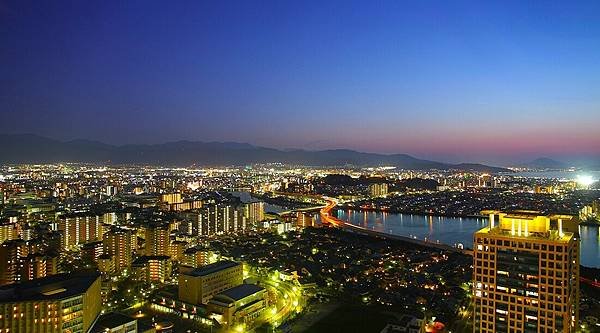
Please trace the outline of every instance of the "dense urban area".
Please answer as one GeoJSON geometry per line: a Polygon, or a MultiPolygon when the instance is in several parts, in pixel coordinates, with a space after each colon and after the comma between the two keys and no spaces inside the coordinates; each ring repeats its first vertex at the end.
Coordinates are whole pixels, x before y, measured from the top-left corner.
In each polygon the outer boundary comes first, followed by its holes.
{"type": "Polygon", "coordinates": [[[0,168],[0,332],[463,332],[483,332],[495,321],[496,331],[553,332],[569,326],[584,332],[600,332],[600,271],[597,265],[579,266],[578,228],[584,226],[598,230],[600,195],[598,182],[521,176],[517,173],[455,170],[406,171],[391,167],[312,167],[272,164],[216,168],[177,168],[142,166],[107,166],[87,164],[52,164],[44,165],[7,165],[0,168]],[[469,234],[466,244],[445,244],[400,234],[392,234],[340,219],[339,211],[482,219],[482,230],[469,234]],[[507,292],[503,297],[526,297],[520,315],[512,317],[500,306],[494,314],[487,312],[487,294],[507,292]],[[540,238],[567,252],[543,252],[553,258],[549,274],[543,261],[532,263],[522,249],[537,250],[540,238]],[[566,290],[555,309],[531,310],[552,295],[553,288],[566,290]],[[500,249],[508,239],[523,241],[500,249]],[[490,252],[489,247],[499,246],[497,252],[490,252]]]}

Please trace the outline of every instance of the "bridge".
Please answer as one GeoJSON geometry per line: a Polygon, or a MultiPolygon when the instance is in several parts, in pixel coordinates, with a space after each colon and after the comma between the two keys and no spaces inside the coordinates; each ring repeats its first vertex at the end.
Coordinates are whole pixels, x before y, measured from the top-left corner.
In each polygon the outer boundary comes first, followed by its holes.
{"type": "Polygon", "coordinates": [[[369,229],[349,223],[332,216],[330,212],[338,203],[337,199],[328,197],[322,197],[328,203],[320,210],[320,214],[322,222],[329,225],[349,231],[361,234],[378,237],[403,241],[409,243],[442,250],[461,253],[469,255],[472,255],[472,250],[456,248],[445,244],[435,243],[425,241],[405,236],[394,235],[369,229]]]}

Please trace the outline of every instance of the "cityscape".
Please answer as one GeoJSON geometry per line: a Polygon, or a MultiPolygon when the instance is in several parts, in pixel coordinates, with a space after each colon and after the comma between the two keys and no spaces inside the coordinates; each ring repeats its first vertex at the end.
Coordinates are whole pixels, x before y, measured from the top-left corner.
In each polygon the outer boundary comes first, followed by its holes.
{"type": "Polygon", "coordinates": [[[600,307],[599,182],[529,178],[516,173],[491,174],[473,171],[412,171],[393,168],[316,168],[275,164],[220,168],[177,168],[70,164],[10,165],[0,168],[2,213],[0,259],[3,331],[124,332],[143,331],[240,332],[324,332],[361,327],[357,331],[411,332],[470,331],[479,324],[482,332],[495,322],[496,330],[518,331],[516,327],[573,330],[595,331],[600,307]],[[501,323],[488,318],[500,309],[507,312],[511,302],[519,305],[524,316],[511,318],[505,312],[501,323]],[[525,297],[526,303],[516,303],[515,297],[525,297]],[[553,307],[541,308],[547,299],[553,307]],[[488,304],[498,296],[495,308],[488,304]]]}
{"type": "Polygon", "coordinates": [[[0,302],[0,333],[349,333],[600,333],[600,111],[600,3],[591,1],[539,2],[284,1],[144,1],[39,2],[0,0],[0,63],[0,302]]]}

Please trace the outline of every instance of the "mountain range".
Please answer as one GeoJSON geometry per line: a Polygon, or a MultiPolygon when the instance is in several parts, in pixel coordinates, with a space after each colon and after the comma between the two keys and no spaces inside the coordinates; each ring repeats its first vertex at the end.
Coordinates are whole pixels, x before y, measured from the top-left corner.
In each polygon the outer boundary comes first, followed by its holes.
{"type": "Polygon", "coordinates": [[[552,159],[544,157],[533,160],[533,161],[523,164],[523,167],[525,167],[533,169],[553,169],[555,170],[564,169],[568,167],[568,165],[562,162],[552,159]]]}
{"type": "Polygon", "coordinates": [[[444,170],[452,169],[494,172],[510,172],[509,169],[473,163],[452,164],[420,159],[404,154],[385,154],[367,153],[344,149],[323,150],[319,151],[293,150],[287,151],[241,143],[227,142],[203,142],[181,141],[158,144],[133,144],[117,146],[89,140],[60,141],[32,134],[0,134],[0,163],[7,164],[32,163],[81,162],[87,163],[140,164],[175,166],[201,165],[208,166],[243,165],[258,163],[283,163],[316,166],[341,166],[345,165],[364,166],[395,166],[399,168],[417,170],[435,169],[444,170]]]}

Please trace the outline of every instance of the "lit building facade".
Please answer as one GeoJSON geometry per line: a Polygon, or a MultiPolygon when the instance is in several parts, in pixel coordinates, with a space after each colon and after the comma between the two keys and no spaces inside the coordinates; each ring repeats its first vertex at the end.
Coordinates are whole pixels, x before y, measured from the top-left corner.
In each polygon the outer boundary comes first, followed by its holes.
{"type": "Polygon", "coordinates": [[[235,324],[246,323],[250,322],[258,318],[267,307],[267,293],[265,288],[252,284],[241,284],[216,295],[210,300],[207,307],[208,311],[212,313],[214,318],[222,325],[227,326],[231,326],[235,324]]]}
{"type": "Polygon", "coordinates": [[[172,263],[169,256],[143,256],[137,258],[132,264],[132,270],[135,277],[139,280],[149,283],[154,282],[163,283],[171,279],[172,263]]]}
{"type": "Polygon", "coordinates": [[[243,210],[229,205],[209,205],[200,210],[186,214],[188,220],[191,225],[191,234],[195,236],[204,236],[236,232],[245,230],[247,227],[246,219],[243,210]]]}
{"type": "Polygon", "coordinates": [[[490,226],[480,230],[474,234],[474,266],[473,277],[474,299],[474,332],[575,332],[578,324],[579,278],[579,242],[577,234],[568,230],[573,230],[572,221],[567,216],[553,215],[542,216],[535,212],[522,212],[506,213],[490,211],[490,226]]]}
{"type": "Polygon", "coordinates": [[[183,202],[181,193],[170,193],[168,194],[162,194],[160,197],[160,201],[165,203],[169,205],[182,203],[183,202]]]}
{"type": "Polygon", "coordinates": [[[264,202],[251,202],[244,205],[244,215],[246,219],[248,224],[254,226],[259,222],[263,221],[265,219],[264,202]]]}
{"type": "Polygon", "coordinates": [[[11,240],[19,238],[18,237],[19,231],[18,233],[19,228],[17,223],[5,222],[7,223],[0,223],[0,244],[7,240],[11,240]]]}
{"type": "Polygon", "coordinates": [[[144,232],[145,238],[145,254],[148,256],[166,256],[170,255],[170,233],[168,225],[151,225],[146,227],[144,232]]]}
{"type": "Polygon", "coordinates": [[[38,253],[34,254],[30,254],[22,260],[22,280],[31,280],[57,274],[58,272],[58,268],[59,258],[58,254],[49,255],[45,255],[38,253]]]}
{"type": "Polygon", "coordinates": [[[243,283],[243,269],[241,264],[231,261],[220,261],[197,269],[184,269],[185,267],[180,267],[178,296],[181,301],[195,305],[206,304],[215,295],[221,292],[239,285],[243,283]]]}
{"type": "Polygon", "coordinates": [[[74,274],[61,274],[53,276],[2,287],[0,291],[0,332],[4,333],[17,332],[46,332],[50,333],[59,332],[83,333],[88,331],[99,314],[101,310],[100,281],[99,275],[95,274],[78,275],[74,274]]]}
{"type": "Polygon", "coordinates": [[[26,257],[29,253],[28,248],[23,240],[10,240],[0,244],[0,285],[22,282],[22,271],[23,267],[22,258],[26,257]]]}
{"type": "Polygon", "coordinates": [[[193,247],[185,250],[183,260],[183,264],[194,268],[198,268],[212,263],[216,261],[216,254],[212,251],[207,248],[197,247],[193,247]]]}
{"type": "Polygon", "coordinates": [[[115,228],[104,235],[103,244],[104,245],[103,254],[111,257],[113,263],[112,268],[114,271],[118,272],[131,266],[134,235],[132,234],[131,230],[115,228]]]}
{"type": "Polygon", "coordinates": [[[100,240],[102,239],[103,233],[104,215],[98,215],[94,216],[74,216],[61,218],[58,222],[58,230],[63,233],[63,245],[65,249],[70,249],[80,244],[100,240]]]}
{"type": "Polygon", "coordinates": [[[388,194],[388,184],[386,183],[375,183],[370,185],[369,186],[369,194],[374,197],[380,196],[384,196],[388,194]]]}

